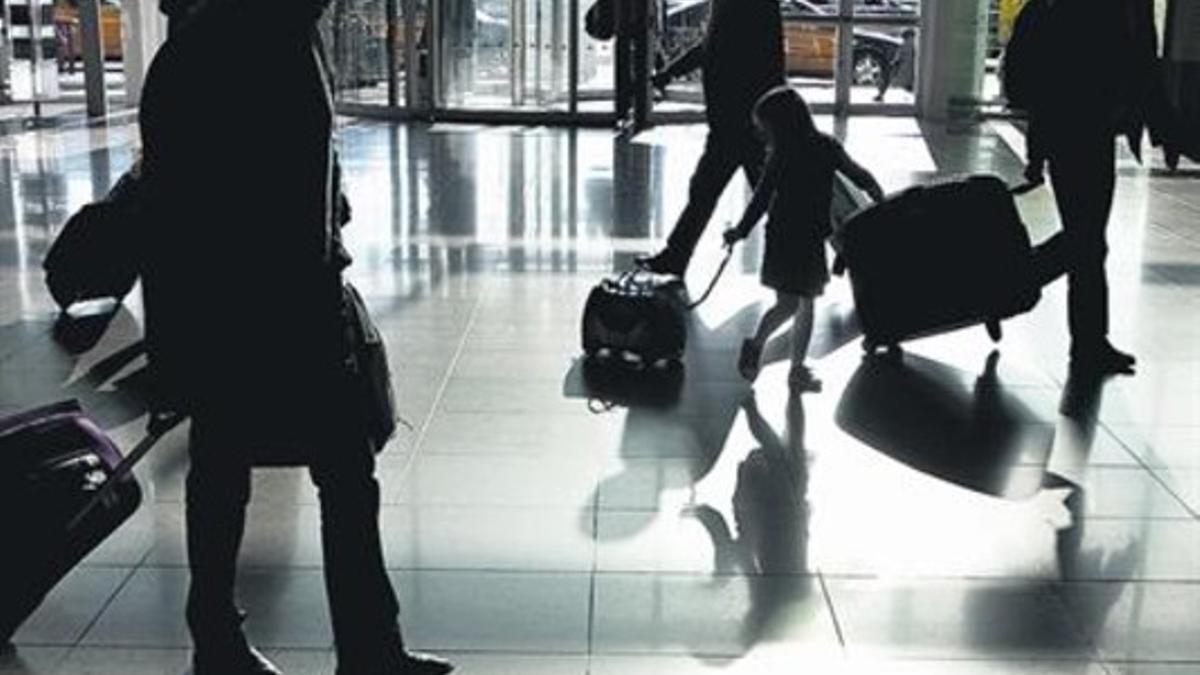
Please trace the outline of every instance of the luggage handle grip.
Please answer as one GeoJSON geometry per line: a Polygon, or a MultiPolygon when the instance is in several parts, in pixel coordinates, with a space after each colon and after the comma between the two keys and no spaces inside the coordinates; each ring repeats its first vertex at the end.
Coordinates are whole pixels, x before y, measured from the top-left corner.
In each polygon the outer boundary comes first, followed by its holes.
{"type": "Polygon", "coordinates": [[[152,412],[148,421],[145,436],[117,465],[102,486],[75,516],[68,522],[67,529],[72,531],[100,504],[110,502],[122,481],[149,452],[163,436],[180,424],[188,416],[175,412],[152,412]]]}

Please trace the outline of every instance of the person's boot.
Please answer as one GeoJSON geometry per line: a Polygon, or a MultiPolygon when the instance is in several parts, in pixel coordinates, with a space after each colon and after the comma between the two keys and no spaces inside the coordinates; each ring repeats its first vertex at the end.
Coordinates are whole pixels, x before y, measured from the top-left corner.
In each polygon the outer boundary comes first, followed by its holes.
{"type": "Polygon", "coordinates": [[[635,257],[635,265],[644,270],[658,274],[669,274],[682,277],[686,271],[687,265],[675,254],[669,249],[665,248],[654,255],[635,257]]]}
{"type": "Polygon", "coordinates": [[[1135,375],[1136,358],[1131,354],[1118,350],[1106,340],[1095,345],[1089,346],[1073,347],[1071,351],[1071,368],[1078,372],[1102,375],[1115,374],[1135,375]]]}
{"type": "Polygon", "coordinates": [[[246,615],[235,609],[232,617],[225,613],[212,613],[206,614],[190,608],[187,617],[193,637],[194,646],[192,675],[282,675],[282,671],[248,643],[241,627],[246,615]]]}

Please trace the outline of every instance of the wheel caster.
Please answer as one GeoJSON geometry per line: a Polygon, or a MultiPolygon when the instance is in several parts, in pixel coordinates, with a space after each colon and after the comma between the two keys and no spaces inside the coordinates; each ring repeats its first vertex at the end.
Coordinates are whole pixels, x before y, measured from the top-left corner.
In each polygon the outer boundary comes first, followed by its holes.
{"type": "Polygon", "coordinates": [[[985,327],[990,338],[994,342],[1000,342],[1003,334],[1001,324],[999,320],[993,319],[985,322],[985,327]]]}

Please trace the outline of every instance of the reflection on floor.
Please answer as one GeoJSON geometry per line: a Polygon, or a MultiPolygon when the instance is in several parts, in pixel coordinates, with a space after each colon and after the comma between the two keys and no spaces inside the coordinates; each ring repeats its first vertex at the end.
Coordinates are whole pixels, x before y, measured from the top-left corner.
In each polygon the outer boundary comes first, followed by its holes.
{"type": "MultiPolygon", "coordinates": [[[[911,343],[902,360],[862,359],[846,282],[837,280],[820,301],[813,359],[825,392],[791,399],[785,389],[787,340],[776,339],[766,351],[770,364],[752,389],[735,374],[735,351],[767,297],[756,281],[761,239],[742,248],[713,299],[692,317],[684,370],[613,379],[578,362],[578,315],[590,285],[658,242],[685,201],[688,172],[701,147],[702,129],[662,127],[625,145],[602,131],[345,123],[340,140],[356,217],[349,234],[356,261],[350,273],[379,317],[395,362],[403,414],[415,425],[382,455],[387,555],[403,598],[405,630],[412,645],[449,654],[470,674],[929,673],[1200,673],[1200,321],[1200,188],[1195,167],[1173,176],[1125,160],[1110,235],[1115,341],[1141,358],[1138,377],[1104,382],[1070,381],[1064,367],[1064,287],[1055,284],[1035,312],[1010,322],[997,353],[981,328],[911,343]]],[[[132,160],[136,130],[122,127],[29,132],[0,139],[0,412],[74,396],[126,444],[139,430],[140,303],[133,297],[92,349],[73,354],[51,341],[53,307],[41,284],[39,262],[67,213],[102,192],[132,160]]],[[[0,673],[183,673],[189,655],[181,608],[186,578],[181,527],[184,433],[176,432],[142,471],[150,503],[61,585],[18,635],[19,651],[0,660],[0,673]]],[[[258,475],[241,585],[251,635],[293,673],[331,673],[330,636],[322,592],[315,494],[300,471],[263,471],[258,475]]],[[[1021,170],[1006,127],[922,128],[910,120],[855,118],[835,129],[889,189],[947,174],[991,170],[1014,181],[1021,170]]],[[[723,199],[688,282],[703,285],[719,261],[718,226],[735,218],[747,192],[740,180],[723,199]]],[[[1041,190],[1020,201],[1035,240],[1057,229],[1050,193],[1041,190]]]]}

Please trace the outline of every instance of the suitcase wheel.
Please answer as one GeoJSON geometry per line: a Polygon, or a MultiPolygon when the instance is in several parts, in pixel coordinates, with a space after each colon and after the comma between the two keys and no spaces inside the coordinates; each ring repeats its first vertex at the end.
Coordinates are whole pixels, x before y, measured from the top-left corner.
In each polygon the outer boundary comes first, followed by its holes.
{"type": "Polygon", "coordinates": [[[991,319],[984,324],[990,339],[994,342],[1000,342],[1003,334],[1000,321],[996,319],[991,319]]]}

